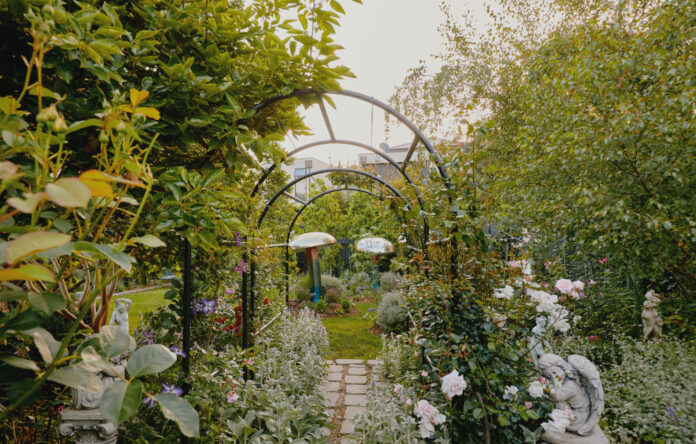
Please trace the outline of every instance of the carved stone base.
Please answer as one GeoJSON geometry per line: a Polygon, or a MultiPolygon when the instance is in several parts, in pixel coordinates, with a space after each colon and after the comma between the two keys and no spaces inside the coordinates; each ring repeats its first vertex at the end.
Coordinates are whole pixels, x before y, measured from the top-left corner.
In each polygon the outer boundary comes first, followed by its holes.
{"type": "Polygon", "coordinates": [[[66,409],[60,412],[62,422],[59,429],[62,436],[71,436],[76,435],[76,444],[115,444],[117,440],[117,428],[114,424],[103,417],[98,409],[83,410],[66,409]]]}
{"type": "Polygon", "coordinates": [[[544,443],[553,444],[609,444],[609,441],[599,426],[596,426],[591,435],[587,436],[581,436],[569,433],[562,433],[546,432],[542,434],[542,439],[544,443]]]}

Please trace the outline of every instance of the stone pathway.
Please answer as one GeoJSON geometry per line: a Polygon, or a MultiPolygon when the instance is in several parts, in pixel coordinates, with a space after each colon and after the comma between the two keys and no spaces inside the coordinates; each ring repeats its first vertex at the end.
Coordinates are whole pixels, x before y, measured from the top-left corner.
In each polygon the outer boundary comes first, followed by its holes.
{"type": "Polygon", "coordinates": [[[322,391],[326,401],[327,412],[332,419],[333,430],[325,429],[324,433],[329,436],[331,442],[340,444],[357,443],[350,437],[354,430],[353,418],[364,411],[367,400],[367,388],[374,368],[379,362],[371,359],[366,362],[358,359],[337,359],[333,361],[328,361],[329,366],[322,385],[322,391]]]}

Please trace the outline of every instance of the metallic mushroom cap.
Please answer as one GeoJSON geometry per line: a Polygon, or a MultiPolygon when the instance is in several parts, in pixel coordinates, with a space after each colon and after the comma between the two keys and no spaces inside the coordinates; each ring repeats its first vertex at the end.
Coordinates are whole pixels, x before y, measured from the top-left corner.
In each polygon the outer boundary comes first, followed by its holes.
{"type": "Polygon", "coordinates": [[[288,243],[289,247],[295,250],[310,248],[336,243],[336,239],[330,234],[322,232],[309,232],[295,237],[288,243]]]}
{"type": "Polygon", "coordinates": [[[367,237],[359,240],[356,244],[355,248],[359,251],[365,252],[373,254],[385,254],[394,252],[395,248],[393,244],[388,240],[383,238],[377,237],[367,237]]]}

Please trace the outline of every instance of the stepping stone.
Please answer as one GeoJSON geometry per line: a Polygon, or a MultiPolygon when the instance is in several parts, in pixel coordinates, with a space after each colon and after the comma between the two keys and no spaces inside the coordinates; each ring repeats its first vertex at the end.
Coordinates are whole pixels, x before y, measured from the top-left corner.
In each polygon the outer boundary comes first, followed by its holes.
{"type": "Polygon", "coordinates": [[[348,420],[352,420],[358,415],[364,412],[365,408],[361,406],[348,406],[345,411],[344,418],[348,420]]]}
{"type": "Polygon", "coordinates": [[[359,444],[359,442],[351,438],[342,438],[340,442],[340,444],[359,444]]]}
{"type": "Polygon", "coordinates": [[[345,420],[342,424],[340,432],[342,434],[352,434],[354,431],[354,425],[351,421],[345,420]]]}
{"type": "Polygon", "coordinates": [[[336,381],[326,381],[322,383],[321,388],[323,391],[328,392],[335,392],[339,391],[340,382],[336,381]]]}
{"type": "Polygon", "coordinates": [[[331,434],[331,430],[325,427],[323,427],[320,429],[322,436],[327,436],[327,437],[331,434]]]}
{"type": "Polygon", "coordinates": [[[325,406],[328,407],[335,407],[338,400],[338,393],[334,392],[328,392],[324,394],[325,402],[325,406]]]}
{"type": "Polygon", "coordinates": [[[351,384],[347,384],[346,387],[346,393],[351,394],[366,394],[367,392],[367,388],[365,385],[351,384]]]}
{"type": "Polygon", "coordinates": [[[331,381],[341,381],[342,379],[342,374],[340,373],[329,373],[327,376],[326,380],[331,381]]]}
{"type": "Polygon", "coordinates": [[[362,376],[367,374],[367,370],[364,366],[356,367],[351,366],[348,370],[348,375],[358,375],[362,376]]]}
{"type": "Polygon", "coordinates": [[[363,360],[357,359],[336,359],[335,363],[340,365],[359,364],[363,364],[364,362],[363,360]]]}
{"type": "Polygon", "coordinates": [[[328,372],[338,372],[342,373],[343,369],[344,368],[340,365],[329,365],[328,370],[328,372]]]}
{"type": "Polygon", "coordinates": [[[344,404],[347,406],[363,406],[365,405],[367,401],[367,397],[365,395],[353,394],[346,394],[344,400],[344,404]]]}
{"type": "MultiPolygon", "coordinates": [[[[345,380],[346,384],[366,384],[367,382],[367,377],[365,376],[353,375],[346,375],[345,380]]],[[[331,380],[333,379],[328,379],[331,380]]]]}
{"type": "Polygon", "coordinates": [[[372,359],[374,360],[368,360],[367,363],[368,366],[377,366],[381,365],[381,361],[380,360],[376,360],[372,359]]]}
{"type": "Polygon", "coordinates": [[[326,409],[325,412],[329,417],[329,418],[333,418],[335,411],[332,409],[326,409]]]}

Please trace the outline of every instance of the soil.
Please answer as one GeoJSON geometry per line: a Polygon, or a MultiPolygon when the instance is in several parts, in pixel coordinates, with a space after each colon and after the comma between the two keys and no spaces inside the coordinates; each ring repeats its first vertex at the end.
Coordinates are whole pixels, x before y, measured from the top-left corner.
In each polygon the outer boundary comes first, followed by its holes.
{"type": "Polygon", "coordinates": [[[337,303],[328,304],[326,310],[322,313],[315,310],[316,313],[322,318],[334,318],[344,316],[349,316],[362,314],[356,307],[352,306],[350,310],[347,314],[344,314],[341,304],[337,303]]]}

